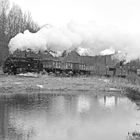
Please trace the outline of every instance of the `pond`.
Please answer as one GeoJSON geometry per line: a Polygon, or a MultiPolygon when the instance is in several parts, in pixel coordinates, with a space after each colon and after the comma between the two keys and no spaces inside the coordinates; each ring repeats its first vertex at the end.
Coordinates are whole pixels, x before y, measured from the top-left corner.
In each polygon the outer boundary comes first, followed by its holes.
{"type": "Polygon", "coordinates": [[[71,95],[33,94],[32,95],[24,94],[24,95],[17,94],[10,96],[0,96],[0,140],[125,140],[128,132],[137,130],[138,132],[140,129],[140,114],[139,107],[135,103],[131,102],[128,98],[124,97],[110,96],[100,96],[80,94],[76,95],[71,95]]]}

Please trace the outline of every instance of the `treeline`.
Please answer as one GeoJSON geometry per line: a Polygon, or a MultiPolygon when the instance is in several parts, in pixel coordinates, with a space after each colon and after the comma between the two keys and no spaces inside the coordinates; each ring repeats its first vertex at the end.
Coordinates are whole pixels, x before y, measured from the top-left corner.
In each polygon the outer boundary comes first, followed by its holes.
{"type": "Polygon", "coordinates": [[[21,32],[25,32],[23,31],[28,30],[31,32],[37,32],[39,29],[39,27],[33,20],[30,13],[28,12],[23,12],[21,8],[18,5],[14,4],[10,5],[10,4],[9,0],[0,0],[0,65],[1,65],[7,56],[9,52],[8,48],[8,44],[11,38],[12,38],[17,34],[21,32]]]}

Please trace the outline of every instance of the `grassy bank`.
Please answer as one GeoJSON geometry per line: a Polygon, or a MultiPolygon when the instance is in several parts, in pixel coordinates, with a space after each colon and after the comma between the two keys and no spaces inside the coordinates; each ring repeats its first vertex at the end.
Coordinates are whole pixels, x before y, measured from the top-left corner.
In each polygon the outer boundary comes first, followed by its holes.
{"type": "Polygon", "coordinates": [[[34,93],[54,94],[82,94],[80,93],[89,94],[96,94],[94,95],[101,94],[110,94],[108,95],[117,94],[123,94],[124,86],[128,84],[127,80],[120,78],[114,78],[96,77],[97,76],[89,77],[56,77],[45,75],[41,75],[38,77],[29,77],[15,76],[11,76],[1,75],[0,78],[0,93],[3,94],[12,94],[17,93],[15,94],[20,94],[29,93],[27,94],[34,93]]]}
{"type": "Polygon", "coordinates": [[[127,83],[128,84],[124,85],[125,91],[125,95],[131,99],[132,100],[136,101],[140,100],[140,78],[137,74],[133,73],[130,74],[126,77],[127,83]]]}
{"type": "Polygon", "coordinates": [[[123,96],[127,95],[127,97],[130,92],[132,96],[138,94],[140,94],[140,87],[138,82],[134,84],[134,80],[129,77],[125,78],[126,79],[122,78],[113,77],[109,78],[96,76],[84,77],[85,76],[75,77],[58,77],[45,75],[41,75],[34,77],[27,77],[21,76],[15,75],[17,76],[4,75],[0,75],[0,94],[8,95],[19,94],[34,94],[38,93],[49,94],[69,94],[73,95],[78,94],[85,94],[104,95],[110,95],[123,96]]]}

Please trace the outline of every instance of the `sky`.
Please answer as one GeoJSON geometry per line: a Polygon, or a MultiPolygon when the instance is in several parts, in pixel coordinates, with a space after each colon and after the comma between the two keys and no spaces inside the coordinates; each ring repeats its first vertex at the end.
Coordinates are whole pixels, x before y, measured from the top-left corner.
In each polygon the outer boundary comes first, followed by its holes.
{"type": "Polygon", "coordinates": [[[30,11],[33,18],[39,25],[50,24],[57,25],[55,26],[60,26],[65,24],[71,21],[73,21],[77,23],[82,23],[95,22],[96,24],[100,24],[109,27],[115,28],[121,32],[140,33],[140,0],[9,0],[19,5],[24,11],[30,11]]]}

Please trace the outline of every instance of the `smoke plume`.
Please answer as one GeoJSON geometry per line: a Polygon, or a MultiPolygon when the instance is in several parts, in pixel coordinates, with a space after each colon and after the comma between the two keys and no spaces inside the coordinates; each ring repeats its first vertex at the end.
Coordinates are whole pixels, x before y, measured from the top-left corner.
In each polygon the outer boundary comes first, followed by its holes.
{"type": "Polygon", "coordinates": [[[82,24],[78,24],[73,22],[71,22],[66,25],[62,27],[57,27],[50,25],[46,25],[41,28],[37,33],[32,33],[26,30],[24,33],[20,33],[10,40],[9,44],[9,48],[11,53],[18,49],[22,51],[24,50],[28,50],[29,49],[35,52],[49,50],[51,50],[60,54],[65,50],[69,51],[75,49],[82,55],[96,55],[101,54],[105,55],[106,52],[115,51],[113,52],[120,51],[121,51],[121,53],[127,54],[127,60],[135,59],[140,57],[140,36],[136,34],[126,33],[122,32],[117,29],[109,27],[105,27],[100,25],[96,25],[95,23],[82,24]]]}

